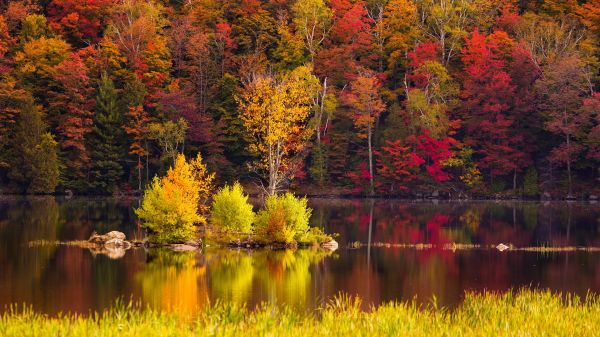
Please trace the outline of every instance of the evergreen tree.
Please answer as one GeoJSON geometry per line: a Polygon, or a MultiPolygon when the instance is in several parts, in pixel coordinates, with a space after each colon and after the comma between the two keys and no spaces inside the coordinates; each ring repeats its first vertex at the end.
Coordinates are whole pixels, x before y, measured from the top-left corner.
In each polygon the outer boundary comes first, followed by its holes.
{"type": "Polygon", "coordinates": [[[47,127],[43,121],[43,117],[39,107],[35,105],[33,100],[30,96],[22,105],[14,139],[12,148],[14,152],[11,157],[12,161],[9,176],[13,181],[18,183],[22,188],[22,192],[33,193],[53,193],[58,183],[59,171],[58,148],[58,144],[50,133],[45,131],[47,127]]]}
{"type": "Polygon", "coordinates": [[[97,90],[96,105],[96,111],[93,130],[90,137],[91,161],[92,165],[89,176],[89,187],[93,192],[107,193],[111,193],[115,191],[123,174],[123,168],[119,160],[125,156],[123,149],[120,143],[124,136],[121,126],[123,113],[119,110],[118,100],[113,82],[105,72],[101,77],[97,90]]]}

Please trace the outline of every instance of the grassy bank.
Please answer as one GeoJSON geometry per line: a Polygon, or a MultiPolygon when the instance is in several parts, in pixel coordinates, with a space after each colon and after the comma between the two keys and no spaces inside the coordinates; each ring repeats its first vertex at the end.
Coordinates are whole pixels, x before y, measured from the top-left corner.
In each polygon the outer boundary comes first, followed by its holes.
{"type": "Polygon", "coordinates": [[[481,295],[469,294],[462,305],[452,311],[433,307],[421,308],[414,304],[389,303],[365,312],[361,311],[359,301],[341,297],[331,302],[322,309],[310,314],[302,314],[290,309],[266,306],[261,309],[253,310],[227,305],[215,305],[194,317],[185,317],[177,314],[146,309],[141,311],[128,306],[118,305],[112,310],[86,317],[71,315],[62,315],[51,317],[35,313],[31,310],[14,310],[4,313],[0,319],[0,336],[42,336],[216,336],[258,335],[281,336],[499,336],[596,336],[600,330],[600,302],[596,297],[584,300],[569,296],[563,297],[546,292],[532,291],[521,291],[501,295],[487,294],[481,295]]]}

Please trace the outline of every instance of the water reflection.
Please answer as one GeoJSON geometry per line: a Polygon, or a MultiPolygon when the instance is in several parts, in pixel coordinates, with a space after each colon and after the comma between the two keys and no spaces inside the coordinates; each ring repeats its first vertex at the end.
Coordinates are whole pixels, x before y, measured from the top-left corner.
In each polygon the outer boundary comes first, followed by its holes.
{"type": "Polygon", "coordinates": [[[103,199],[74,199],[69,201],[50,197],[33,198],[0,198],[0,307],[13,303],[30,303],[37,309],[51,314],[61,311],[75,311],[83,313],[108,307],[119,297],[136,299],[157,308],[193,312],[217,301],[231,301],[252,306],[264,302],[286,303],[299,308],[312,309],[341,291],[362,296],[364,305],[386,301],[412,299],[427,303],[435,295],[439,304],[452,306],[458,303],[465,290],[500,290],[529,285],[584,294],[589,290],[600,293],[600,253],[574,252],[551,253],[503,252],[492,250],[447,250],[436,248],[423,250],[375,247],[374,243],[456,243],[490,245],[502,242],[522,246],[600,246],[600,206],[582,203],[422,203],[376,200],[310,200],[314,209],[312,223],[323,227],[328,231],[340,233],[340,249],[332,255],[320,250],[274,251],[253,251],[207,248],[201,253],[176,253],[159,250],[130,250],[122,259],[114,260],[74,247],[48,245],[29,247],[26,243],[36,240],[62,240],[85,239],[94,231],[122,230],[131,238],[144,236],[131,209],[138,201],[103,199]],[[355,240],[367,245],[358,249],[346,248],[355,240]]]}

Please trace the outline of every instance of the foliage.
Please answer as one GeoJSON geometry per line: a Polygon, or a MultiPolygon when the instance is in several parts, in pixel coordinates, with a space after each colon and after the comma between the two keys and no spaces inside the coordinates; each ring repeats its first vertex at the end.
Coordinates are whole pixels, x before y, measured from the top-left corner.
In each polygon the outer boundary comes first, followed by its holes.
{"type": "Polygon", "coordinates": [[[549,187],[564,179],[569,194],[579,181],[597,180],[599,119],[597,111],[600,61],[600,7],[597,0],[578,1],[402,0],[198,0],[190,1],[126,0],[23,0],[3,2],[0,8],[0,182],[26,192],[28,182],[10,176],[10,163],[20,161],[13,143],[21,101],[30,95],[41,109],[42,121],[58,143],[61,174],[58,188],[91,193],[108,193],[135,181],[139,191],[152,175],[163,170],[179,152],[201,152],[222,183],[258,178],[269,195],[299,184],[340,189],[350,188],[370,193],[394,193],[403,187],[482,193],[483,181],[501,180],[515,189],[529,167],[554,174],[539,174],[539,183],[549,187]],[[408,175],[404,174],[409,151],[426,161],[408,175]],[[424,131],[431,137],[429,150],[417,146],[424,131]],[[105,118],[116,110],[119,118],[105,118]]]}
{"type": "Polygon", "coordinates": [[[207,223],[204,214],[207,209],[205,204],[212,191],[212,182],[215,175],[208,173],[200,155],[188,162],[184,156],[180,154],[176,158],[174,166],[170,168],[165,177],[155,177],[150,186],[145,192],[141,207],[136,209],[136,213],[144,222],[144,226],[151,231],[151,240],[160,243],[167,243],[182,242],[193,239],[195,235],[195,225],[207,223]]]}
{"type": "Polygon", "coordinates": [[[54,193],[58,184],[59,174],[58,144],[50,133],[46,131],[46,126],[43,121],[43,116],[41,111],[41,107],[35,105],[30,97],[24,101],[20,108],[19,117],[12,145],[14,153],[11,157],[9,176],[15,181],[20,182],[27,193],[54,193]]]}
{"type": "Polygon", "coordinates": [[[293,172],[295,161],[306,145],[306,140],[308,136],[306,125],[310,110],[310,98],[315,93],[318,86],[316,78],[310,73],[310,68],[300,67],[280,78],[276,78],[272,76],[258,76],[249,84],[245,87],[238,99],[241,113],[241,117],[245,127],[252,137],[250,145],[250,150],[260,156],[260,160],[257,164],[258,168],[265,171],[268,184],[267,192],[273,195],[293,172]]]}
{"type": "Polygon", "coordinates": [[[183,152],[181,147],[185,139],[185,135],[188,128],[188,124],[185,119],[181,118],[175,122],[169,121],[162,123],[153,123],[148,126],[148,129],[150,137],[157,140],[163,151],[163,155],[167,158],[171,159],[174,162],[178,153],[183,152]]]}
{"type": "Polygon", "coordinates": [[[256,215],[255,228],[256,232],[263,240],[287,243],[295,243],[300,241],[304,241],[309,229],[309,221],[312,211],[307,205],[307,198],[298,198],[288,192],[280,195],[271,195],[266,198],[264,208],[256,215]]]}
{"type": "Polygon", "coordinates": [[[90,135],[89,145],[92,150],[90,155],[91,163],[89,178],[89,186],[94,192],[105,193],[114,193],[124,172],[122,164],[119,162],[125,151],[119,140],[123,138],[123,132],[121,127],[124,117],[122,111],[118,105],[118,101],[117,92],[112,81],[105,72],[102,76],[98,86],[96,100],[96,106],[94,118],[94,125],[90,135]]]}
{"type": "Polygon", "coordinates": [[[248,201],[248,196],[244,194],[242,186],[236,181],[232,186],[226,185],[218,192],[213,197],[210,219],[210,223],[215,229],[225,231],[232,231],[246,233],[251,232],[255,216],[252,205],[248,201]]]}

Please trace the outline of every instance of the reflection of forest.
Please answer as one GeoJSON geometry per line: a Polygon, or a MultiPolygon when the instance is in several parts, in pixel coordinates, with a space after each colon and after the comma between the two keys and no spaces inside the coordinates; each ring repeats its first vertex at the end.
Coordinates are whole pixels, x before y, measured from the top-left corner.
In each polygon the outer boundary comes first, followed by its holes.
{"type": "Polygon", "coordinates": [[[370,238],[372,242],[397,243],[445,243],[450,242],[488,245],[502,242],[522,246],[600,246],[600,206],[586,203],[549,203],[543,204],[532,202],[428,202],[419,203],[383,200],[345,200],[313,199],[310,206],[314,208],[312,221],[313,225],[326,226],[329,232],[341,233],[340,243],[359,241],[365,243],[370,238]]]}
{"type": "MultiPolygon", "coordinates": [[[[123,228],[128,208],[113,201],[91,202],[85,199],[68,201],[63,201],[51,196],[15,198],[0,201],[0,281],[0,304],[21,303],[28,303],[41,310],[52,313],[64,310],[71,310],[86,312],[91,308],[100,308],[109,306],[114,303],[115,298],[131,292],[130,288],[116,286],[127,278],[127,271],[122,262],[113,264],[104,257],[93,258],[88,251],[81,248],[50,245],[28,246],[29,242],[39,240],[50,241],[87,238],[92,231],[123,228]]],[[[129,260],[136,257],[130,255],[129,260]]]]}
{"type": "Polygon", "coordinates": [[[168,309],[195,310],[217,300],[256,305],[265,301],[291,304],[303,308],[313,308],[341,291],[362,296],[364,305],[391,300],[416,298],[426,304],[434,294],[441,305],[457,304],[465,290],[503,290],[519,286],[536,285],[585,295],[588,289],[600,292],[600,254],[583,252],[555,253],[500,252],[487,250],[457,251],[430,249],[426,250],[381,248],[345,249],[348,242],[433,243],[455,242],[483,244],[512,243],[518,246],[546,246],[555,245],[600,246],[599,221],[600,207],[588,204],[507,202],[495,203],[418,203],[377,200],[310,200],[314,209],[312,222],[326,228],[327,232],[339,232],[341,248],[335,254],[336,258],[326,258],[327,253],[318,250],[270,251],[219,250],[210,247],[200,254],[131,250],[121,260],[112,260],[75,247],[36,246],[28,247],[27,242],[34,240],[63,240],[87,238],[92,231],[104,232],[114,229],[125,231],[129,237],[143,234],[136,225],[130,205],[109,199],[73,199],[68,201],[49,197],[0,199],[0,305],[26,302],[47,313],[70,310],[86,313],[90,310],[106,308],[118,297],[140,299],[153,306],[168,309]]]}
{"type": "Polygon", "coordinates": [[[565,291],[570,290],[585,295],[588,289],[600,290],[600,274],[595,270],[599,263],[597,255],[581,253],[546,254],[486,251],[453,251],[438,249],[417,250],[411,249],[371,248],[367,244],[377,242],[394,243],[424,243],[439,244],[456,242],[489,245],[502,242],[522,246],[600,246],[598,229],[600,210],[597,206],[586,204],[507,202],[456,203],[452,202],[426,203],[357,200],[345,201],[312,199],[314,211],[313,223],[322,224],[322,218],[326,219],[329,231],[341,233],[341,243],[360,241],[368,246],[364,249],[352,250],[345,254],[340,254],[340,259],[331,269],[337,289],[359,295],[366,307],[370,303],[399,299],[409,300],[415,297],[427,304],[435,294],[438,303],[452,305],[459,301],[465,290],[502,290],[522,286],[538,286],[565,291]]]}

